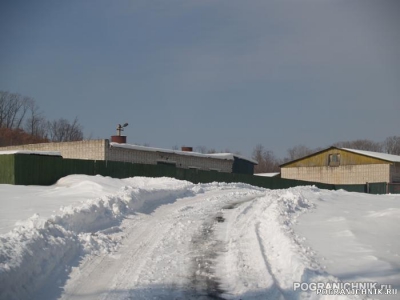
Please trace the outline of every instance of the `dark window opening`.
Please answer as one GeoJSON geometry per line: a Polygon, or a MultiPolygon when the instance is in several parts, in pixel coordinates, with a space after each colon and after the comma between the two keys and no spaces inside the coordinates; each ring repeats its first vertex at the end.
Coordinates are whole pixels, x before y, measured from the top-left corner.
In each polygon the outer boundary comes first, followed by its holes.
{"type": "Polygon", "coordinates": [[[329,166],[339,166],[340,164],[340,154],[330,154],[329,157],[329,166]]]}
{"type": "Polygon", "coordinates": [[[176,168],[176,162],[161,161],[157,161],[157,165],[162,165],[175,166],[176,168]]]}

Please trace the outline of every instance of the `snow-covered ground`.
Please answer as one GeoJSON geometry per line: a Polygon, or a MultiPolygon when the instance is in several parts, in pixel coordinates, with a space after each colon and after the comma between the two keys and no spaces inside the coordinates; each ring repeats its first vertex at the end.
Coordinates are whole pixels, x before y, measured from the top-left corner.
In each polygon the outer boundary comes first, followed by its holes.
{"type": "MultiPolygon", "coordinates": [[[[320,190],[314,187],[300,187],[283,190],[268,190],[244,184],[215,183],[198,185],[169,178],[141,178],[115,179],[98,176],[73,175],[63,178],[55,185],[47,187],[0,185],[0,299],[275,299],[363,299],[367,296],[329,296],[317,294],[312,284],[361,282],[387,284],[396,289],[400,289],[400,195],[374,195],[320,190]]],[[[399,295],[370,295],[369,298],[398,299],[399,295]]]]}

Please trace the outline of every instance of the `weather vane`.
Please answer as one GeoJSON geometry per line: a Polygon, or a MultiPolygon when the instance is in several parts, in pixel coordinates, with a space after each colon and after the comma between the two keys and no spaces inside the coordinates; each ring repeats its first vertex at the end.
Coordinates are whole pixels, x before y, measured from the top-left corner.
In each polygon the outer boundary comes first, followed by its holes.
{"type": "Polygon", "coordinates": [[[126,127],[130,124],[127,123],[122,124],[124,125],[118,124],[117,131],[117,135],[120,136],[121,136],[121,131],[123,131],[125,127],[126,127]]]}

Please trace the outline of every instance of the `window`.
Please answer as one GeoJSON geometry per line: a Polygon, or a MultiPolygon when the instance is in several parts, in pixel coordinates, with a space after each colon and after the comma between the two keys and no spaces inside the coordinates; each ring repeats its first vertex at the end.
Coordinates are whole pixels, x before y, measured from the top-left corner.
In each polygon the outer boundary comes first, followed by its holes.
{"type": "Polygon", "coordinates": [[[172,161],[157,161],[157,165],[162,165],[175,166],[176,168],[176,162],[172,161]]]}
{"type": "Polygon", "coordinates": [[[340,164],[340,154],[330,154],[329,157],[329,161],[328,165],[332,167],[339,166],[340,164]]]}

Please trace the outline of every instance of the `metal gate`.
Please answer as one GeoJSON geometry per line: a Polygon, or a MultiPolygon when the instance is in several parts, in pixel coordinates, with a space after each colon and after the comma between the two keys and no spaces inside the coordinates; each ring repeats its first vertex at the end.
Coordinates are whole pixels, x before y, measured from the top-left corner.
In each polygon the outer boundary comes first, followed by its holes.
{"type": "Polygon", "coordinates": [[[388,192],[388,193],[395,194],[400,194],[400,183],[388,183],[388,188],[387,186],[388,192]]]}

